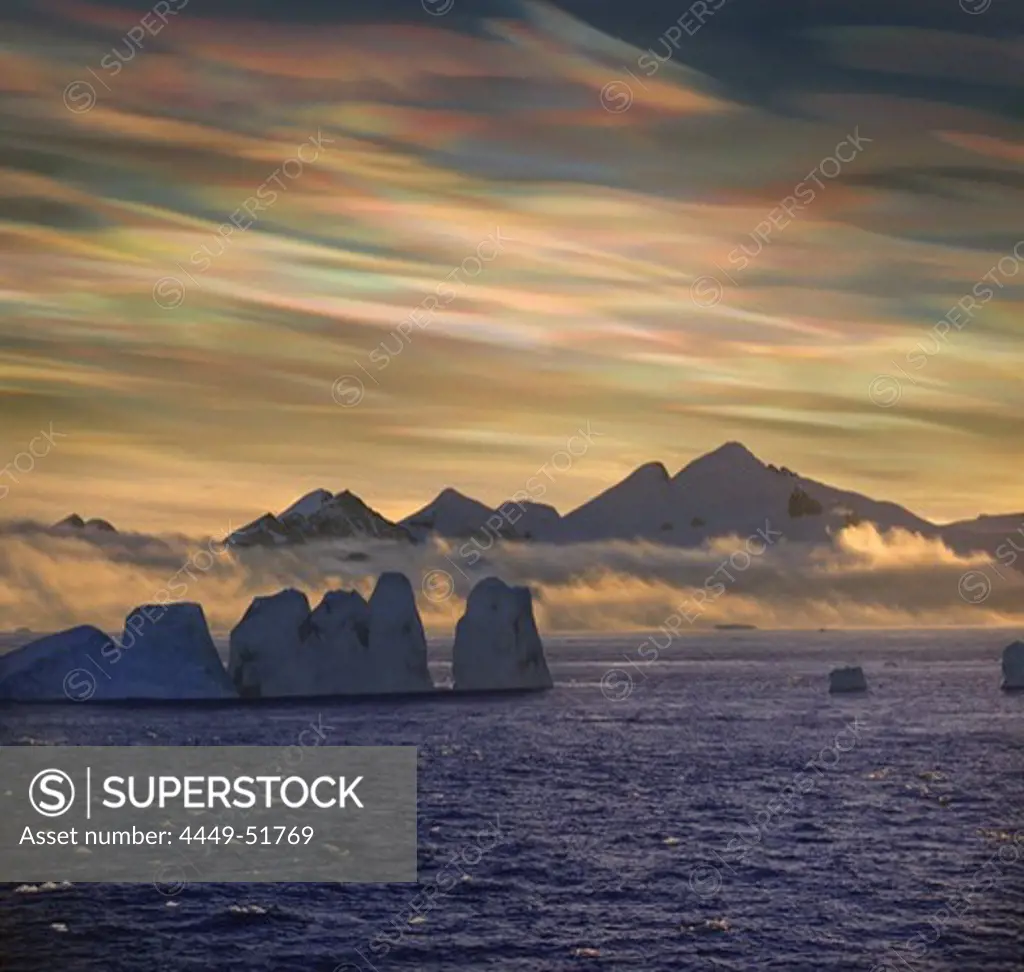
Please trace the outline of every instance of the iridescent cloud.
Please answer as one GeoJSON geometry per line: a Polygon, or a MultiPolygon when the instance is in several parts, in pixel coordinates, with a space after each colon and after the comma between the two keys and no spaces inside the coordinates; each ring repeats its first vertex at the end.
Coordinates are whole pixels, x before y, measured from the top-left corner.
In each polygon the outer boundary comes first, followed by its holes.
{"type": "Polygon", "coordinates": [[[5,499],[0,515],[54,519],[72,509],[140,529],[220,530],[319,485],[353,489],[386,514],[401,517],[448,483],[495,504],[510,494],[586,420],[605,432],[600,448],[553,486],[549,497],[564,510],[654,457],[673,467],[726,439],[743,439],[760,457],[945,518],[1018,507],[1019,451],[1005,446],[1020,429],[1021,318],[1024,244],[1024,128],[1011,109],[1020,88],[1020,43],[909,29],[812,31],[792,54],[814,50],[807,69],[759,100],[738,80],[771,52],[731,45],[723,11],[649,76],[638,67],[643,51],[535,3],[468,26],[411,6],[402,22],[291,25],[212,15],[195,1],[163,19],[125,8],[63,3],[47,17],[0,20],[0,379],[6,419],[0,444],[12,458],[47,421],[68,432],[57,451],[5,499]],[[990,273],[993,297],[936,339],[935,325],[990,273]],[[355,407],[338,405],[331,388],[344,375],[359,377],[365,391],[355,407]],[[847,161],[827,162],[854,132],[861,148],[847,161]],[[879,375],[894,379],[883,401],[870,392],[879,375]]]}

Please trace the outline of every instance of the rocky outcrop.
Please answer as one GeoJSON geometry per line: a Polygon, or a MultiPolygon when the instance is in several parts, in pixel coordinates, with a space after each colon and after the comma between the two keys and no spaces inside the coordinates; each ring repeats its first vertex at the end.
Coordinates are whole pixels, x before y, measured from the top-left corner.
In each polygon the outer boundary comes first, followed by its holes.
{"type": "Polygon", "coordinates": [[[534,618],[530,591],[523,587],[510,587],[496,577],[488,577],[477,584],[470,593],[464,615],[457,624],[453,654],[453,677],[455,690],[538,689],[549,688],[553,685],[534,618]]]}
{"type": "Polygon", "coordinates": [[[796,486],[790,495],[788,503],[788,514],[792,518],[810,515],[820,515],[823,511],[822,504],[809,495],[806,491],[796,486]]]}

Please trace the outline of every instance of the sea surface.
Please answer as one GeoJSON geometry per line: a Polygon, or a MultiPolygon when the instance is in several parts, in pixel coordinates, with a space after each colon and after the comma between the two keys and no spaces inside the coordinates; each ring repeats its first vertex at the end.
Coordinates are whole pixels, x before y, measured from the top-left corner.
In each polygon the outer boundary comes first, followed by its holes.
{"type": "MultiPolygon", "coordinates": [[[[434,970],[868,970],[877,969],[1007,972],[1024,968],[1024,695],[999,691],[999,655],[1012,631],[858,632],[703,632],[637,651],[643,636],[550,639],[547,652],[558,687],[546,694],[211,709],[47,706],[0,710],[1,741],[10,744],[292,744],[311,723],[324,726],[327,744],[412,744],[419,747],[419,887],[292,884],[0,886],[0,966],[7,972],[132,972],[434,970]],[[827,671],[847,662],[863,664],[871,687],[867,695],[828,696],[827,671]],[[461,879],[418,914],[410,903],[457,854],[461,879]],[[468,853],[498,821],[504,840],[497,847],[468,853]],[[381,934],[393,945],[369,949],[381,934]]],[[[433,646],[435,677],[445,678],[444,649],[433,646]]]]}

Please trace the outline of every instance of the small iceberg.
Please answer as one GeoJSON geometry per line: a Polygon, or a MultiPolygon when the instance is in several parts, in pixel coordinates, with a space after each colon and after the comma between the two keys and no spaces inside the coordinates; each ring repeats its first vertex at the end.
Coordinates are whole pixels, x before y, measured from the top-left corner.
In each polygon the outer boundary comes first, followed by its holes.
{"type": "Polygon", "coordinates": [[[850,666],[832,670],[829,675],[829,692],[833,694],[859,692],[867,691],[868,686],[862,668],[858,666],[850,666]]]}
{"type": "Polygon", "coordinates": [[[1001,688],[1005,691],[1019,691],[1024,690],[1024,642],[1018,640],[1012,643],[1005,648],[1002,655],[1002,681],[1001,688]]]}

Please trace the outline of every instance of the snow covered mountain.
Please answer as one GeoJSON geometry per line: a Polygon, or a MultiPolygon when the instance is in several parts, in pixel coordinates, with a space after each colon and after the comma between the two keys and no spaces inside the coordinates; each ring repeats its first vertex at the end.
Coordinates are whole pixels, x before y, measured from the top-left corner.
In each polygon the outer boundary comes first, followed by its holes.
{"type": "MultiPolygon", "coordinates": [[[[524,501],[514,504],[522,510],[522,516],[518,516],[518,512],[513,511],[511,516],[517,516],[515,527],[520,538],[525,540],[550,541],[557,539],[561,523],[561,516],[555,508],[547,504],[524,501]]],[[[500,508],[507,510],[514,501],[509,501],[500,508]]]]}
{"type": "Polygon", "coordinates": [[[730,534],[747,535],[764,527],[766,519],[790,541],[824,541],[845,525],[867,520],[886,530],[897,526],[932,537],[939,529],[896,504],[879,502],[855,492],[845,491],[763,462],[738,442],[730,442],[692,461],[672,477],[661,463],[644,464],[616,485],[563,517],[559,539],[563,542],[642,539],[683,546],[698,545],[708,538],[730,534]]]}
{"type": "Polygon", "coordinates": [[[485,534],[511,540],[555,540],[561,517],[555,508],[546,504],[509,500],[494,509],[449,487],[443,490],[433,501],[398,522],[421,540],[432,534],[449,539],[464,539],[485,534]]]}
{"type": "Polygon", "coordinates": [[[690,462],[673,475],[662,462],[649,462],[564,516],[547,504],[510,500],[494,508],[448,486],[428,504],[394,524],[347,491],[335,495],[322,488],[307,494],[280,514],[266,514],[228,538],[237,546],[299,543],[320,539],[356,537],[421,541],[433,535],[453,540],[487,536],[511,540],[568,543],[638,540],[680,546],[698,546],[713,537],[735,534],[746,537],[768,524],[791,541],[826,542],[845,526],[866,521],[884,531],[899,528],[925,536],[941,538],[956,550],[993,550],[1011,534],[1019,538],[1024,551],[1024,515],[985,517],[938,527],[901,506],[832,486],[762,461],[739,442],[730,442],[690,462]]]}
{"type": "Polygon", "coordinates": [[[590,540],[646,538],[671,542],[671,533],[680,514],[671,476],[661,462],[652,462],[640,466],[621,481],[563,517],[558,530],[558,539],[565,542],[582,542],[590,540]]]}
{"type": "Polygon", "coordinates": [[[498,517],[492,521],[499,536],[506,539],[517,536],[516,528],[493,509],[449,487],[442,490],[435,499],[425,506],[399,521],[399,525],[407,529],[418,539],[423,539],[431,533],[444,537],[454,539],[468,538],[485,529],[488,519],[498,517]]]}
{"type": "Polygon", "coordinates": [[[347,490],[334,494],[323,488],[309,493],[277,515],[267,513],[232,533],[225,542],[236,547],[257,546],[272,546],[321,540],[351,538],[393,540],[416,542],[408,530],[388,520],[364,503],[359,497],[347,490]]]}
{"type": "Polygon", "coordinates": [[[1008,567],[1020,563],[1019,567],[1024,567],[1024,562],[1017,554],[1024,552],[1024,513],[1000,515],[983,515],[971,520],[959,521],[942,526],[939,531],[945,543],[953,550],[961,553],[971,550],[986,549],[1008,567]]]}
{"type": "Polygon", "coordinates": [[[867,519],[883,530],[899,527],[931,537],[940,533],[939,528],[896,504],[879,502],[860,494],[836,488],[763,462],[738,442],[730,442],[692,461],[673,476],[661,461],[644,464],[616,484],[562,517],[552,506],[508,501],[495,509],[448,487],[434,501],[399,522],[421,540],[431,533],[448,538],[461,538],[488,533],[502,538],[567,543],[636,539],[681,546],[697,546],[712,537],[734,534],[749,535],[764,527],[766,521],[791,540],[822,542],[847,525],[867,519]]]}

